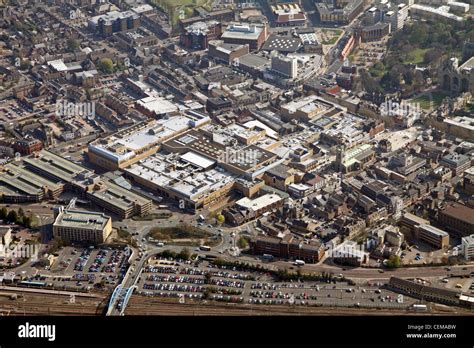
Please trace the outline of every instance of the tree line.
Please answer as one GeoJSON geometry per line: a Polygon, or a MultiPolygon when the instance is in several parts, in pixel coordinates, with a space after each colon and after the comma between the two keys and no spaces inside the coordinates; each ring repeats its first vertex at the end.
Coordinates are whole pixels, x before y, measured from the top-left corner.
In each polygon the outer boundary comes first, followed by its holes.
{"type": "Polygon", "coordinates": [[[7,210],[4,206],[0,211],[0,219],[2,219],[4,223],[14,223],[25,227],[30,228],[32,227],[33,219],[31,215],[26,215],[21,207],[17,211],[13,209],[11,210],[7,210]]]}

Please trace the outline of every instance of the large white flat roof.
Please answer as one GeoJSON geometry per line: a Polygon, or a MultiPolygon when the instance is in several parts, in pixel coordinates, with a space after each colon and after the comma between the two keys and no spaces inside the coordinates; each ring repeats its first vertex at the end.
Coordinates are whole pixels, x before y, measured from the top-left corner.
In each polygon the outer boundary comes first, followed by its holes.
{"type": "Polygon", "coordinates": [[[59,72],[66,71],[68,70],[68,68],[65,63],[60,59],[56,59],[58,60],[53,60],[48,62],[47,64],[53,68],[55,70],[59,72]]]}
{"type": "Polygon", "coordinates": [[[206,169],[210,167],[214,164],[217,163],[194,152],[187,152],[187,153],[181,156],[181,159],[185,161],[193,164],[201,168],[206,169]]]}
{"type": "Polygon", "coordinates": [[[203,172],[198,169],[202,167],[190,162],[182,160],[190,164],[184,165],[178,161],[183,157],[199,162],[200,158],[193,156],[198,154],[188,152],[184,157],[176,154],[165,154],[160,152],[133,165],[124,171],[128,173],[139,177],[150,182],[150,183],[175,192],[191,200],[195,201],[231,183],[235,180],[235,176],[223,170],[211,169],[203,172]],[[176,164],[176,167],[171,164],[176,164]]]}
{"type": "Polygon", "coordinates": [[[283,198],[276,194],[266,194],[262,196],[255,199],[250,199],[246,197],[243,198],[236,202],[237,205],[242,208],[256,211],[261,209],[272,204],[281,200],[283,198]]]}
{"type": "Polygon", "coordinates": [[[158,98],[151,96],[150,96],[137,101],[137,103],[151,112],[153,112],[157,114],[161,114],[170,113],[178,111],[178,106],[173,103],[163,98],[158,98]]]}
{"type": "Polygon", "coordinates": [[[90,149],[116,161],[120,161],[128,159],[134,156],[136,152],[144,148],[158,143],[190,128],[191,119],[185,116],[181,115],[179,116],[175,116],[168,119],[161,119],[153,122],[149,125],[142,127],[140,127],[135,131],[125,136],[112,135],[106,140],[108,140],[107,144],[95,143],[88,144],[90,149]],[[119,152],[114,151],[113,148],[116,144],[123,146],[123,149],[119,152]]]}

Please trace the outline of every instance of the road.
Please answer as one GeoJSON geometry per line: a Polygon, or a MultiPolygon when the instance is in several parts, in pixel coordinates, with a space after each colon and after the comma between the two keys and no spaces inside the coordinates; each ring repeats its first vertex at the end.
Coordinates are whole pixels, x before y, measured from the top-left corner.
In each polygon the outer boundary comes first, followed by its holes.
{"type": "MultiPolygon", "coordinates": [[[[335,274],[342,274],[348,278],[361,279],[371,279],[386,280],[393,276],[404,278],[417,277],[422,276],[428,278],[433,277],[445,277],[454,272],[468,274],[474,271],[474,265],[462,266],[451,266],[451,271],[447,271],[445,267],[406,267],[390,270],[384,270],[383,274],[379,268],[347,267],[326,264],[307,264],[300,269],[304,272],[313,273],[331,272],[335,274]],[[464,272],[462,268],[468,268],[464,272]]],[[[241,226],[237,228],[228,228],[222,227],[222,241],[209,252],[205,252],[196,250],[195,253],[203,255],[212,255],[228,259],[254,263],[273,269],[297,268],[292,262],[286,261],[264,262],[255,257],[247,255],[243,255],[236,257],[227,252],[232,246],[234,241],[230,233],[235,231],[235,238],[237,241],[241,233],[246,232],[247,226],[241,226]]],[[[144,227],[142,222],[135,221],[126,223],[130,230],[136,229],[139,233],[136,237],[140,248],[141,246],[146,251],[140,263],[142,266],[147,257],[157,254],[164,250],[171,250],[177,252],[182,250],[184,246],[168,245],[164,247],[157,247],[147,242],[142,242],[142,238],[150,231],[151,227],[144,227]]],[[[172,219],[161,221],[159,226],[166,227],[177,226],[184,217],[174,213],[172,219]]],[[[210,232],[218,233],[216,227],[209,228],[207,224],[200,227],[210,232]]],[[[135,269],[138,271],[139,267],[135,269]]]]}

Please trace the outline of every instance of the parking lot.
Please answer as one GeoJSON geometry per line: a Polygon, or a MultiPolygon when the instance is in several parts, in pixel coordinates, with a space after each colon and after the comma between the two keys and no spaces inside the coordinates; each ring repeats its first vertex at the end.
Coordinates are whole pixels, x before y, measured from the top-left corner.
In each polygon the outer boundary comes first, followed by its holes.
{"type": "Polygon", "coordinates": [[[126,270],[126,261],[128,257],[126,251],[119,249],[113,249],[109,247],[92,248],[66,247],[61,250],[57,259],[50,269],[41,270],[34,276],[25,279],[25,281],[43,283],[45,287],[49,287],[57,289],[89,291],[94,288],[99,289],[109,290],[117,285],[126,270]]]}
{"type": "Polygon", "coordinates": [[[453,277],[449,278],[445,278],[441,280],[441,284],[442,282],[446,288],[451,289],[458,290],[463,292],[467,294],[474,294],[474,279],[472,278],[468,278],[453,277]]]}
{"type": "Polygon", "coordinates": [[[188,261],[160,259],[157,263],[146,266],[141,274],[138,283],[138,295],[179,298],[180,302],[191,301],[209,300],[232,303],[271,305],[333,306],[346,307],[385,308],[406,308],[417,301],[414,299],[405,297],[382,288],[376,284],[364,286],[351,286],[346,282],[317,282],[313,281],[297,282],[277,282],[269,274],[258,272],[253,272],[219,266],[207,261],[194,262],[188,261]]]}

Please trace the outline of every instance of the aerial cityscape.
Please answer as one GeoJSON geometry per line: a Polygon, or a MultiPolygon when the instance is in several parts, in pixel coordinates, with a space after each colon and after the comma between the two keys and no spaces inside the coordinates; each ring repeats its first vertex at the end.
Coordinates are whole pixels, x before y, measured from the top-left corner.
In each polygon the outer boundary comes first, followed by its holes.
{"type": "Polygon", "coordinates": [[[0,315],[7,317],[32,316],[237,316],[320,315],[474,316],[474,0],[263,0],[0,0],[0,315]]]}

